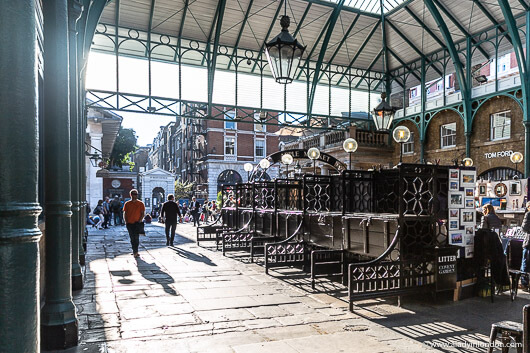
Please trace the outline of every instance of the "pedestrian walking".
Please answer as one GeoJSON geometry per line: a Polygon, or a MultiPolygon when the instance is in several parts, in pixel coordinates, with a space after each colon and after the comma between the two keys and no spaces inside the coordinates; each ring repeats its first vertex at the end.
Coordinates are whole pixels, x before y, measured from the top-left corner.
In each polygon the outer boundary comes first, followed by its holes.
{"type": "Polygon", "coordinates": [[[139,233],[142,221],[143,221],[145,213],[145,206],[143,202],[138,199],[138,192],[135,188],[130,191],[131,200],[127,201],[124,205],[123,209],[124,213],[124,218],[126,225],[129,234],[134,257],[138,257],[140,256],[138,252],[139,244],[139,233]]]}
{"type": "Polygon", "coordinates": [[[163,204],[161,210],[160,216],[164,220],[165,226],[166,242],[166,246],[174,246],[174,239],[177,225],[178,217],[181,217],[179,206],[174,200],[174,195],[170,194],[167,196],[168,201],[163,204]]]}
{"type": "Polygon", "coordinates": [[[103,228],[108,229],[110,224],[111,216],[110,206],[109,197],[105,197],[105,200],[102,205],[103,209],[103,216],[104,220],[103,224],[103,228]]]}
{"type": "Polygon", "coordinates": [[[103,229],[102,226],[104,218],[103,215],[103,200],[99,200],[97,205],[94,209],[93,213],[95,217],[94,217],[93,221],[95,222],[95,226],[97,230],[103,229]],[[97,221],[96,219],[97,217],[97,221]]]}
{"type": "Polygon", "coordinates": [[[530,201],[526,203],[526,212],[523,221],[521,225],[522,230],[525,234],[523,243],[522,258],[521,266],[520,271],[525,272],[521,277],[521,283],[519,286],[520,289],[528,290],[528,287],[530,283],[527,272],[529,271],[530,255],[530,201]]]}
{"type": "Polygon", "coordinates": [[[206,199],[205,202],[203,204],[202,212],[203,216],[203,220],[204,222],[208,222],[209,210],[209,201],[208,203],[206,199]]]}
{"type": "Polygon", "coordinates": [[[200,204],[196,199],[194,196],[190,204],[190,212],[193,219],[193,224],[194,226],[198,226],[200,225],[199,218],[200,204]]]}
{"type": "Polygon", "coordinates": [[[117,226],[117,225],[121,225],[120,218],[120,212],[121,206],[118,195],[117,197],[116,195],[110,204],[110,209],[112,213],[114,221],[114,225],[117,226]]]}

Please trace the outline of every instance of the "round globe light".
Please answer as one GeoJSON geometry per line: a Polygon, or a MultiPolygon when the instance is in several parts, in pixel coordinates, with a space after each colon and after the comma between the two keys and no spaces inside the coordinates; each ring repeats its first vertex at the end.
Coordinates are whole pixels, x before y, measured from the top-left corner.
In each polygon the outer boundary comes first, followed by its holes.
{"type": "Polygon", "coordinates": [[[259,166],[263,169],[268,169],[270,166],[270,161],[266,159],[262,159],[259,163],[259,166]]]}
{"type": "Polygon", "coordinates": [[[292,164],[294,160],[293,156],[289,153],[282,155],[281,160],[282,164],[287,165],[288,165],[292,164]]]}
{"type": "Polygon", "coordinates": [[[474,162],[471,158],[467,157],[468,158],[464,158],[462,161],[465,167],[469,167],[473,166],[474,162]]]}
{"type": "Polygon", "coordinates": [[[344,151],[348,153],[352,153],[356,151],[358,147],[358,144],[356,140],[352,138],[349,138],[344,141],[343,146],[344,151]]]}
{"type": "Polygon", "coordinates": [[[310,148],[307,153],[309,158],[312,160],[315,160],[319,158],[320,156],[320,152],[318,148],[312,147],[314,148],[310,148]]]}
{"type": "Polygon", "coordinates": [[[522,153],[518,152],[514,152],[510,157],[510,161],[511,159],[512,163],[517,164],[522,162],[524,158],[522,153]]]}
{"type": "Polygon", "coordinates": [[[254,168],[252,164],[250,163],[245,163],[244,166],[244,170],[247,172],[251,172],[254,168]]]}
{"type": "Polygon", "coordinates": [[[409,139],[411,134],[409,129],[405,126],[398,126],[393,132],[393,139],[398,143],[403,143],[408,141],[409,139]]]}

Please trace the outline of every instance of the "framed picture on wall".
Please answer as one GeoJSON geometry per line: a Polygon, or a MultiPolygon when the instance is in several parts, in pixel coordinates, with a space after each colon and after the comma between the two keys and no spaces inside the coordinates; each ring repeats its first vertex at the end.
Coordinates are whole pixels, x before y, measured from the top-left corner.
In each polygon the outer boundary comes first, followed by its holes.
{"type": "Polygon", "coordinates": [[[449,209],[449,219],[455,219],[459,220],[459,209],[449,209]]]}
{"type": "Polygon", "coordinates": [[[454,180],[459,181],[459,170],[457,169],[449,169],[449,180],[454,180]]]}
{"type": "Polygon", "coordinates": [[[478,192],[479,196],[487,196],[487,184],[479,184],[478,188],[478,192]]]}
{"type": "Polygon", "coordinates": [[[465,188],[465,196],[468,197],[474,197],[474,195],[475,189],[473,188],[465,188]]]}
{"type": "Polygon", "coordinates": [[[472,245],[470,246],[465,246],[465,258],[473,258],[474,254],[474,246],[472,245]]]}
{"type": "Polygon", "coordinates": [[[465,201],[465,208],[467,209],[471,209],[475,208],[475,202],[474,198],[467,198],[466,196],[465,201]]]}
{"type": "Polygon", "coordinates": [[[466,235],[470,235],[474,236],[475,228],[474,226],[466,226],[464,227],[465,233],[466,235]]]}
{"type": "Polygon", "coordinates": [[[473,209],[462,209],[460,213],[460,223],[461,225],[465,225],[474,226],[475,224],[475,210],[473,209]]]}
{"type": "Polygon", "coordinates": [[[449,244],[454,245],[463,245],[463,240],[464,236],[463,231],[457,230],[459,231],[450,231],[449,234],[449,244]]]}
{"type": "Polygon", "coordinates": [[[459,228],[459,220],[457,219],[451,219],[448,221],[449,226],[449,230],[458,230],[459,228]]]}
{"type": "Polygon", "coordinates": [[[521,185],[520,181],[510,181],[509,184],[509,195],[512,196],[516,196],[521,195],[521,185]]]}
{"type": "Polygon", "coordinates": [[[449,208],[462,208],[464,205],[464,193],[462,192],[451,192],[450,190],[449,195],[449,208]]]}
{"type": "Polygon", "coordinates": [[[464,187],[475,187],[476,179],[476,172],[474,171],[470,171],[462,170],[460,174],[461,174],[461,186],[464,187]]]}
{"type": "Polygon", "coordinates": [[[459,189],[459,182],[457,181],[451,181],[450,179],[449,184],[449,190],[454,191],[458,191],[459,189]]]}

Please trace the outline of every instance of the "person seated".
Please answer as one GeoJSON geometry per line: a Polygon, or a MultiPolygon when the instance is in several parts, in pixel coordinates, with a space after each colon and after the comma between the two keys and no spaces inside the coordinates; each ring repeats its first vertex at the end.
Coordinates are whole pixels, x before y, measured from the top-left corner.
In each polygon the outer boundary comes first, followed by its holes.
{"type": "Polygon", "coordinates": [[[488,229],[492,230],[501,228],[502,224],[499,218],[495,213],[494,207],[490,204],[485,204],[483,207],[483,216],[481,221],[480,228],[484,229],[488,229]]]}
{"type": "Polygon", "coordinates": [[[147,214],[144,218],[144,220],[146,224],[150,224],[152,220],[152,218],[150,214],[147,214]]]}

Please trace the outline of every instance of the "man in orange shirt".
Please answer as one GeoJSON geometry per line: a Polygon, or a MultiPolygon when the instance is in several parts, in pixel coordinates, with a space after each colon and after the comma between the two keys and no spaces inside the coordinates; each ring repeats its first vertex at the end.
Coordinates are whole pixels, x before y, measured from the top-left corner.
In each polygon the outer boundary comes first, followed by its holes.
{"type": "Polygon", "coordinates": [[[138,192],[135,188],[130,191],[131,200],[127,201],[123,206],[124,218],[126,225],[127,229],[129,233],[131,243],[134,257],[139,257],[138,249],[139,245],[139,227],[144,218],[145,214],[145,206],[143,202],[138,199],[138,192]]]}

